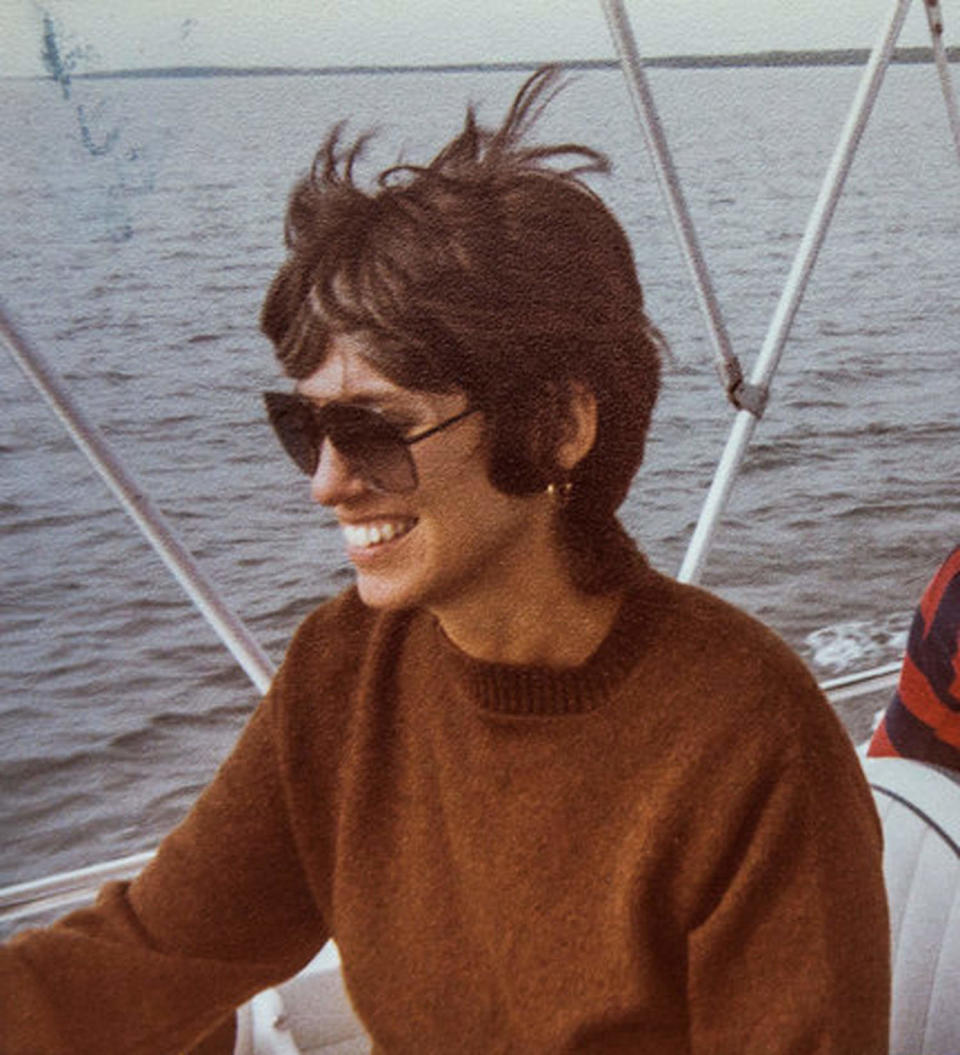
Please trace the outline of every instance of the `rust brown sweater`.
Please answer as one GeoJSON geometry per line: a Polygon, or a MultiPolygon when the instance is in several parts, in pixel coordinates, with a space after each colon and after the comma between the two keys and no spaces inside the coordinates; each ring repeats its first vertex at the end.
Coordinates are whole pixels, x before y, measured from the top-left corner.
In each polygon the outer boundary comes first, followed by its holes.
{"type": "Polygon", "coordinates": [[[0,1050],[4,1053],[164,1053],[182,1050],[250,993],[296,970],[331,935],[340,945],[350,992],[379,1052],[394,1055],[586,1053],[826,1053],[870,1055],[887,1051],[888,950],[879,829],[868,790],[845,734],[800,662],[768,630],[707,594],[643,571],[608,638],[586,666],[563,672],[482,664],[460,654],[426,613],[374,613],[351,591],[315,612],[298,632],[277,680],[210,788],[139,880],[106,888],[98,904],[50,928],[27,933],[0,951],[0,1050]]]}

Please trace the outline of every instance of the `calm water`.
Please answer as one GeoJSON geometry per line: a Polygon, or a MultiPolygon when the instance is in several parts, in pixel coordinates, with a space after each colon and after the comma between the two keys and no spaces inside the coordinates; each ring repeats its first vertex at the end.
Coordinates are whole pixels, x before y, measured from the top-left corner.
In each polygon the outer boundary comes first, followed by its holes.
{"type": "MultiPolygon", "coordinates": [[[[377,124],[384,132],[371,164],[424,156],[449,136],[469,98],[496,121],[522,78],[515,73],[76,82],[68,100],[50,83],[0,82],[0,188],[0,297],[25,333],[45,354],[276,661],[301,616],[351,580],[336,534],[274,444],[262,419],[257,391],[278,377],[255,321],[263,291],[282,255],[281,226],[286,193],[331,122],[350,114],[356,131],[377,124]]],[[[891,71],[777,378],[768,418],[761,426],[705,577],[705,583],[775,626],[822,677],[895,659],[913,602],[930,573],[960,534],[960,499],[956,486],[960,393],[960,177],[933,71],[901,66],[891,71]]],[[[255,694],[12,364],[0,353],[0,620],[0,769],[2,884],[146,848],[183,814],[255,703],[255,694]]],[[[735,345],[747,367],[756,354],[860,74],[854,69],[656,71],[653,85],[735,345]]],[[[569,86],[542,125],[543,138],[588,141],[613,155],[616,174],[597,185],[630,230],[651,310],[675,351],[645,466],[623,513],[657,567],[676,571],[731,420],[714,373],[704,329],[618,74],[591,71],[569,86]]],[[[848,728],[861,735],[870,715],[847,713],[848,728]]]]}

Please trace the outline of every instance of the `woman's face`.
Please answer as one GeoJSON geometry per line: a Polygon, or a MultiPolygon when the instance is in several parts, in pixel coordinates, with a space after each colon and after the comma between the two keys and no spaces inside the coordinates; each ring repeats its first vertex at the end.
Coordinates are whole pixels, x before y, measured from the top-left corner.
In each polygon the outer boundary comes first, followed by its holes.
{"type": "MultiPolygon", "coordinates": [[[[546,496],[510,496],[495,490],[488,480],[483,415],[474,413],[409,448],[417,468],[418,486],[407,494],[386,494],[373,490],[326,439],[310,486],[315,500],[333,509],[340,523],[349,557],[355,567],[360,598],[373,607],[425,606],[442,617],[445,610],[515,600],[515,591],[544,560],[553,545],[550,503],[546,496]]],[[[320,407],[330,402],[357,403],[383,414],[410,437],[459,414],[468,406],[463,393],[440,394],[402,388],[369,363],[370,339],[362,333],[335,334],[323,364],[296,389],[320,407]]]]}

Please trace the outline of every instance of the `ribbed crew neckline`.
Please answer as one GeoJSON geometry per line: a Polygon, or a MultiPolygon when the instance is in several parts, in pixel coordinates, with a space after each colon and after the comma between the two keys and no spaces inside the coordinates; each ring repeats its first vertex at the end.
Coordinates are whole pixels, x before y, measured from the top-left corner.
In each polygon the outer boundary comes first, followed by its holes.
{"type": "Polygon", "coordinates": [[[589,659],[578,667],[559,668],[491,663],[470,657],[450,641],[435,618],[432,622],[436,649],[436,660],[469,695],[480,709],[498,714],[520,716],[555,716],[580,714],[599,709],[607,703],[646,647],[664,603],[662,579],[642,561],[627,585],[622,602],[609,632],[589,659]]]}

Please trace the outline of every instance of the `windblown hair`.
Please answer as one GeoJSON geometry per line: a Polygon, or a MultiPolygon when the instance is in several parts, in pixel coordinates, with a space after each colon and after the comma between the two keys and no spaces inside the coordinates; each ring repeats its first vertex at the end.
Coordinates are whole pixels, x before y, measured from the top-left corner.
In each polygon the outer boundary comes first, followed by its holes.
{"type": "Polygon", "coordinates": [[[570,475],[571,496],[560,512],[559,527],[577,585],[588,592],[604,592],[620,584],[636,550],[615,516],[642,459],[646,435],[659,387],[661,338],[647,317],[629,243],[615,218],[579,176],[609,170],[606,157],[579,144],[526,145],[527,133],[562,85],[557,68],[542,68],[520,90],[499,131],[479,128],[473,108],[468,109],[463,129],[427,166],[397,165],[382,172],[369,192],[354,183],[354,170],[368,137],[342,147],[343,125],[335,127],[316,156],[311,172],[296,184],[290,196],[285,229],[288,257],[270,286],[260,321],[288,375],[305,379],[323,363],[333,333],[364,330],[375,347],[371,364],[401,386],[431,391],[461,391],[483,413],[488,432],[490,481],[504,493],[528,495],[564,478],[553,458],[568,429],[572,385],[585,385],[597,399],[598,429],[595,446],[570,475]]]}

